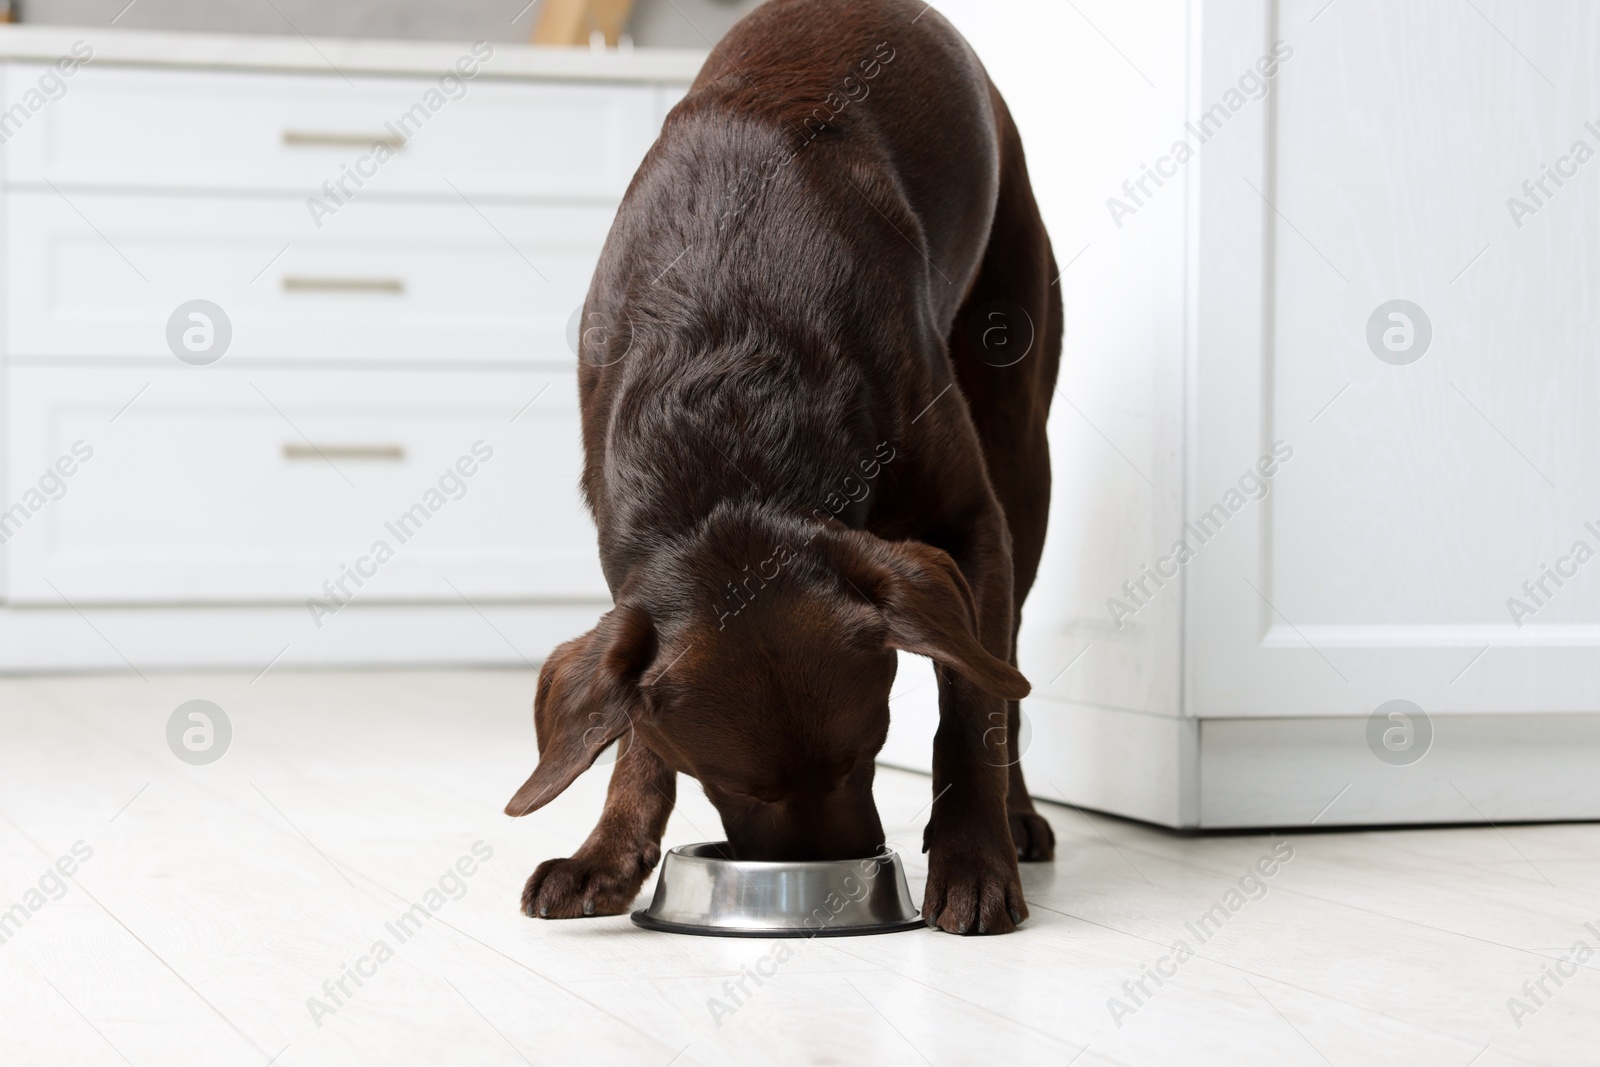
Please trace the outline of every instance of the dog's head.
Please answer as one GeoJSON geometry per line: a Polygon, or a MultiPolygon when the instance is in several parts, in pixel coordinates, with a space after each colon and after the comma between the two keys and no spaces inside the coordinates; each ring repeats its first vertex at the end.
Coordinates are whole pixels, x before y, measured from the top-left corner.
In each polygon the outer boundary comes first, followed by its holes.
{"type": "Polygon", "coordinates": [[[948,554],[916,542],[891,542],[832,523],[747,519],[709,524],[686,542],[662,553],[618,594],[618,605],[589,634],[556,648],[541,670],[535,703],[540,765],[506,807],[511,816],[527,815],[558,795],[613,742],[643,743],[673,769],[697,777],[720,814],[735,857],[745,859],[836,859],[870,855],[885,842],[871,794],[874,760],[887,735],[896,649],[917,653],[992,695],[1020,700],[1029,685],[1013,667],[989,654],[977,640],[973,595],[948,554]]]}

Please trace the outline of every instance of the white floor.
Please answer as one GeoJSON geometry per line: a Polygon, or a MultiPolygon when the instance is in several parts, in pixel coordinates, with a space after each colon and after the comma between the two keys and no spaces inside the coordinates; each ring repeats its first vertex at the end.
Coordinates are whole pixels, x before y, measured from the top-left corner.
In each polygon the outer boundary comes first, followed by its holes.
{"type": "MultiPolygon", "coordinates": [[[[531,672],[271,674],[0,679],[0,857],[0,959],[0,1063],[257,1066],[452,1064],[1153,1064],[1564,1064],[1600,1062],[1600,958],[1560,965],[1578,941],[1600,950],[1600,827],[1585,825],[1192,838],[1057,806],[1047,809],[1061,841],[1057,864],[1023,869],[1033,917],[1016,935],[966,939],[924,931],[872,938],[773,942],[692,938],[639,931],[623,917],[557,922],[526,920],[516,910],[522,880],[541,859],[570,852],[598,813],[605,772],[592,772],[546,811],[514,823],[499,810],[532,765],[531,672]],[[227,755],[211,766],[187,766],[167,749],[166,722],[177,705],[198,697],[224,707],[235,731],[227,755]],[[422,931],[403,943],[388,926],[444,878],[446,895],[422,931]],[[467,877],[447,876],[478,842],[493,854],[467,877]],[[75,847],[89,855],[60,886],[48,873],[75,847]],[[1273,850],[1290,857],[1268,878],[1245,878],[1273,850]],[[1169,955],[1179,939],[1195,953],[1180,966],[1169,955]],[[1191,926],[1220,904],[1201,941],[1191,926]],[[1157,965],[1171,977],[1130,986],[1157,965]]],[[[885,770],[878,789],[885,826],[920,876],[919,830],[931,794],[926,778],[885,770]]],[[[693,782],[684,781],[668,845],[716,837],[717,819],[693,782]]]]}

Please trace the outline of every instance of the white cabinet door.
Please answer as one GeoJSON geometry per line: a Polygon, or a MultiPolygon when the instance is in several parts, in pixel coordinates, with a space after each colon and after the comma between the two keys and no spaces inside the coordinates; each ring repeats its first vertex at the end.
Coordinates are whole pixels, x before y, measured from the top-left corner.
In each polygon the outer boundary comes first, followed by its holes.
{"type": "Polygon", "coordinates": [[[576,363],[568,335],[615,211],[615,206],[484,204],[481,211],[460,201],[404,204],[367,200],[350,204],[318,231],[298,203],[288,199],[70,194],[70,198],[48,191],[12,193],[5,198],[5,252],[11,267],[5,338],[11,358],[141,358],[171,361],[176,353],[169,331],[181,306],[203,299],[219,307],[232,332],[222,359],[369,363],[423,360],[455,366],[471,363],[576,363]]]}
{"type": "MultiPolygon", "coordinates": [[[[65,92],[7,142],[7,180],[28,185],[131,190],[246,190],[291,193],[303,214],[308,196],[336,205],[338,199],[392,196],[555,197],[567,200],[619,200],[659,128],[656,92],[651,86],[495,82],[492,58],[476,79],[440,84],[440,79],[172,70],[85,65],[68,80],[65,92]]],[[[47,66],[13,62],[6,73],[11,100],[37,88],[47,66]]]]}
{"type": "Polygon", "coordinates": [[[175,365],[170,369],[13,367],[7,392],[9,511],[0,516],[7,598],[14,604],[306,603],[315,598],[325,605],[549,599],[605,599],[592,524],[578,497],[581,460],[575,378],[570,372],[472,373],[292,371],[175,365]]]}
{"type": "Polygon", "coordinates": [[[1286,0],[1227,8],[1208,4],[1203,99],[1216,99],[1278,38],[1292,44],[1267,108],[1237,117],[1202,152],[1198,349],[1189,519],[1224,501],[1243,474],[1280,441],[1293,450],[1263,501],[1245,500],[1188,569],[1188,706],[1200,718],[1365,716],[1390,699],[1408,699],[1430,713],[1573,712],[1600,708],[1600,568],[1600,489],[1600,302],[1600,162],[1576,162],[1599,154],[1600,67],[1592,50],[1592,5],[1579,1],[1471,6],[1286,0]],[[1544,177],[1546,165],[1568,176],[1559,184],[1544,177]]]}

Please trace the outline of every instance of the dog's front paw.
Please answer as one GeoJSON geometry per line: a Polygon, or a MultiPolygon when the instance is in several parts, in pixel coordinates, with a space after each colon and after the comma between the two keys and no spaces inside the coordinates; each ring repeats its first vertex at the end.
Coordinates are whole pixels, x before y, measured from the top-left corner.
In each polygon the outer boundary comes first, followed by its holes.
{"type": "Polygon", "coordinates": [[[1049,822],[1042,816],[1032,811],[1013,811],[1008,816],[1009,825],[1018,860],[1022,862],[1051,862],[1055,855],[1055,836],[1049,822]]]}
{"type": "Polygon", "coordinates": [[[1028,915],[1014,854],[998,850],[979,852],[948,852],[935,847],[929,853],[929,877],[926,885],[922,915],[929,926],[955,934],[998,934],[1012,932],[1028,915]]]}
{"type": "Polygon", "coordinates": [[[586,854],[584,849],[571,858],[553,859],[541,863],[527,881],[522,895],[521,910],[526,916],[553,919],[622,914],[628,909],[660,855],[659,847],[586,854]]]}

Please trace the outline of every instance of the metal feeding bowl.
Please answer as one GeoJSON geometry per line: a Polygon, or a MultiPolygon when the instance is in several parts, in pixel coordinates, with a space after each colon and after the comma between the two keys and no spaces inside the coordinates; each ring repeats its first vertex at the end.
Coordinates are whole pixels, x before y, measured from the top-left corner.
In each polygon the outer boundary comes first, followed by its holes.
{"type": "Polygon", "coordinates": [[[652,904],[632,915],[633,922],[646,929],[709,936],[780,938],[872,935],[914,929],[925,925],[910,894],[902,862],[896,853],[886,848],[874,857],[848,860],[789,862],[731,860],[726,843],[704,843],[673,848],[665,854],[652,904]]]}

